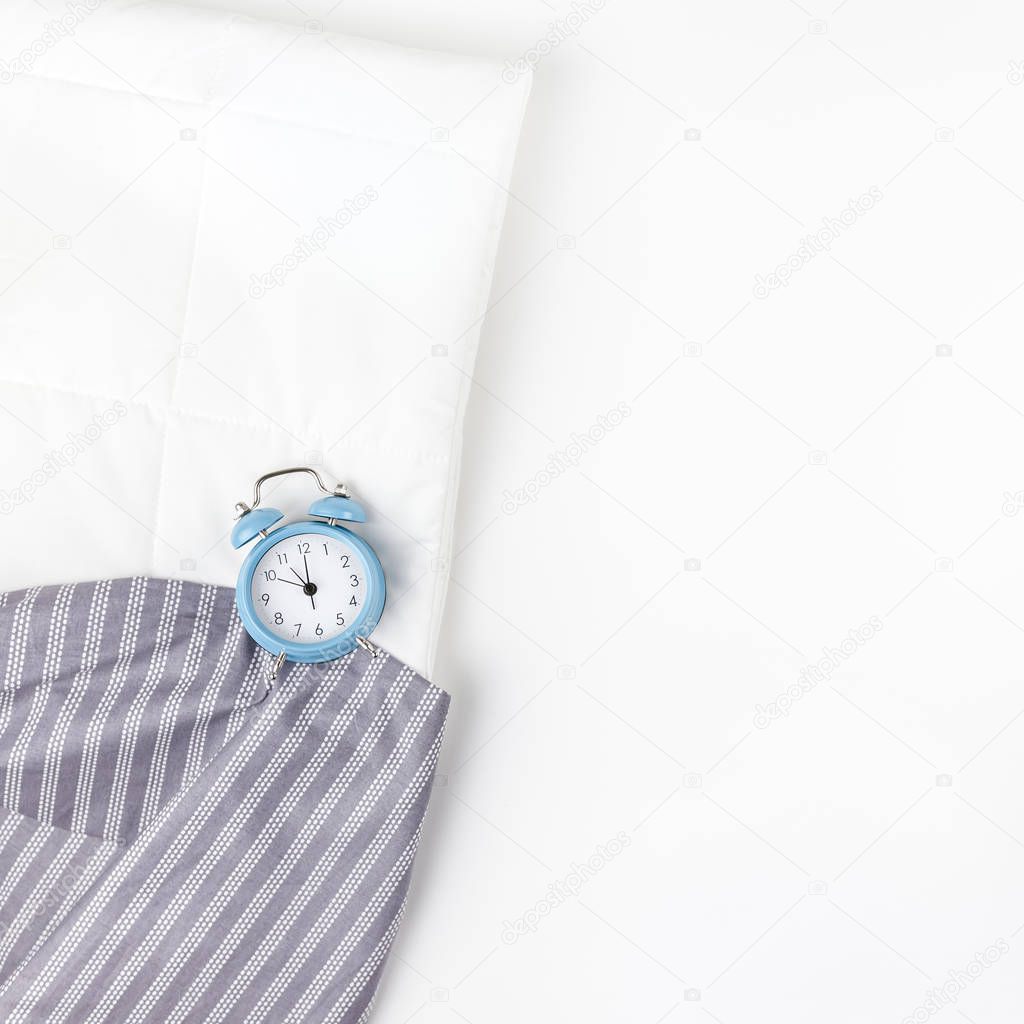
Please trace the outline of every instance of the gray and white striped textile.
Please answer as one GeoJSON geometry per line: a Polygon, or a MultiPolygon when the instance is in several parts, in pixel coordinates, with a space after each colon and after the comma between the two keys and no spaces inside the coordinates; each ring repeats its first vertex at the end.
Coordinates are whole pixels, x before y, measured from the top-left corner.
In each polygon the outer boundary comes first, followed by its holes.
{"type": "Polygon", "coordinates": [[[170,580],[135,578],[29,589],[0,597],[0,1017],[7,1024],[141,1022],[351,1022],[364,1020],[402,912],[448,706],[448,696],[393,657],[357,651],[326,666],[285,666],[268,694],[264,655],[241,627],[231,589],[170,580]]]}

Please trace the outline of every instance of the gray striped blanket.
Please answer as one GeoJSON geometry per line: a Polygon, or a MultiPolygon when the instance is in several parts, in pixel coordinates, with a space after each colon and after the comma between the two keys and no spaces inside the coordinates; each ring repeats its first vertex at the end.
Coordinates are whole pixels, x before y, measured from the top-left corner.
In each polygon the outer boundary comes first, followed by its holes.
{"type": "Polygon", "coordinates": [[[344,1022],[364,1020],[401,915],[447,710],[448,696],[386,653],[375,658],[360,649],[328,666],[285,666],[268,692],[265,658],[240,625],[230,589],[178,581],[136,578],[26,590],[0,596],[0,1016],[5,1024],[131,1022],[344,1022]]]}

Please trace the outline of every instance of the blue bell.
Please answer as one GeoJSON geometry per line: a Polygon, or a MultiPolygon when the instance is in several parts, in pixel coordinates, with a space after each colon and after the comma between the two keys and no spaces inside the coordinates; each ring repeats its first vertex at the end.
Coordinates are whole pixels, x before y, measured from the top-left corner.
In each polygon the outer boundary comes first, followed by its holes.
{"type": "Polygon", "coordinates": [[[334,495],[321,498],[314,502],[309,509],[310,515],[332,520],[362,523],[366,521],[366,514],[361,505],[349,498],[334,495]]]}
{"type": "Polygon", "coordinates": [[[283,518],[283,513],[278,509],[266,507],[254,509],[242,515],[232,528],[231,535],[231,542],[234,548],[240,548],[251,541],[283,518]]]}

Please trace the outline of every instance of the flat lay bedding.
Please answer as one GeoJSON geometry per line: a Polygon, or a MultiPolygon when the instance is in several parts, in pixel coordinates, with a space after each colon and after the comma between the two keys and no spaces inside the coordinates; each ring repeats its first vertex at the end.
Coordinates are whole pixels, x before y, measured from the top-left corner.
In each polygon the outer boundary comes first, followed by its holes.
{"type": "Polygon", "coordinates": [[[359,650],[330,664],[288,666],[268,689],[264,655],[240,627],[228,588],[138,577],[32,589],[4,596],[0,609],[0,768],[4,797],[0,820],[0,1018],[7,1023],[38,1021],[71,1024],[359,1021],[367,1010],[399,922],[442,733],[449,697],[395,658],[359,650]]]}
{"type": "MultiPolygon", "coordinates": [[[[79,0],[56,15],[31,0],[0,4],[0,495],[0,1019],[6,1022],[363,1022],[402,914],[446,716],[449,695],[428,681],[444,604],[465,410],[529,81],[502,82],[501,65],[329,34],[314,19],[292,26],[163,3],[79,0]],[[229,542],[236,502],[251,501],[255,478],[292,465],[314,467],[381,562],[388,600],[372,641],[321,664],[276,663],[249,635],[234,601],[242,555],[229,542]]],[[[263,496],[290,519],[306,514],[311,493],[293,477],[270,476],[263,496]]],[[[340,570],[313,582],[305,559],[302,602],[326,601],[340,570]]]]}
{"type": "MultiPolygon", "coordinates": [[[[377,634],[380,644],[422,673],[430,671],[445,596],[464,413],[529,79],[504,84],[499,63],[399,48],[326,33],[316,21],[287,25],[168,4],[89,0],[62,11],[64,27],[31,0],[0,4],[0,424],[10,443],[0,446],[0,590],[120,576],[146,575],[233,586],[240,560],[227,542],[233,508],[258,474],[284,465],[312,465],[345,482],[369,509],[366,533],[389,575],[389,606],[377,634]]],[[[285,482],[271,489],[272,503],[289,514],[304,512],[307,493],[285,482]]]]}

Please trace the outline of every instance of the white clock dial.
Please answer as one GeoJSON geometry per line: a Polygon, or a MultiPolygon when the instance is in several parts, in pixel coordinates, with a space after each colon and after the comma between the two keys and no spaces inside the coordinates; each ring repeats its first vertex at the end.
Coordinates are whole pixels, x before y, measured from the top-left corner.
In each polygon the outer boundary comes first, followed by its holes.
{"type": "Polygon", "coordinates": [[[318,644],[344,633],[356,619],[363,607],[367,592],[368,569],[361,555],[342,538],[309,533],[287,537],[268,549],[256,565],[252,578],[252,598],[257,617],[276,636],[295,643],[318,644]]]}

